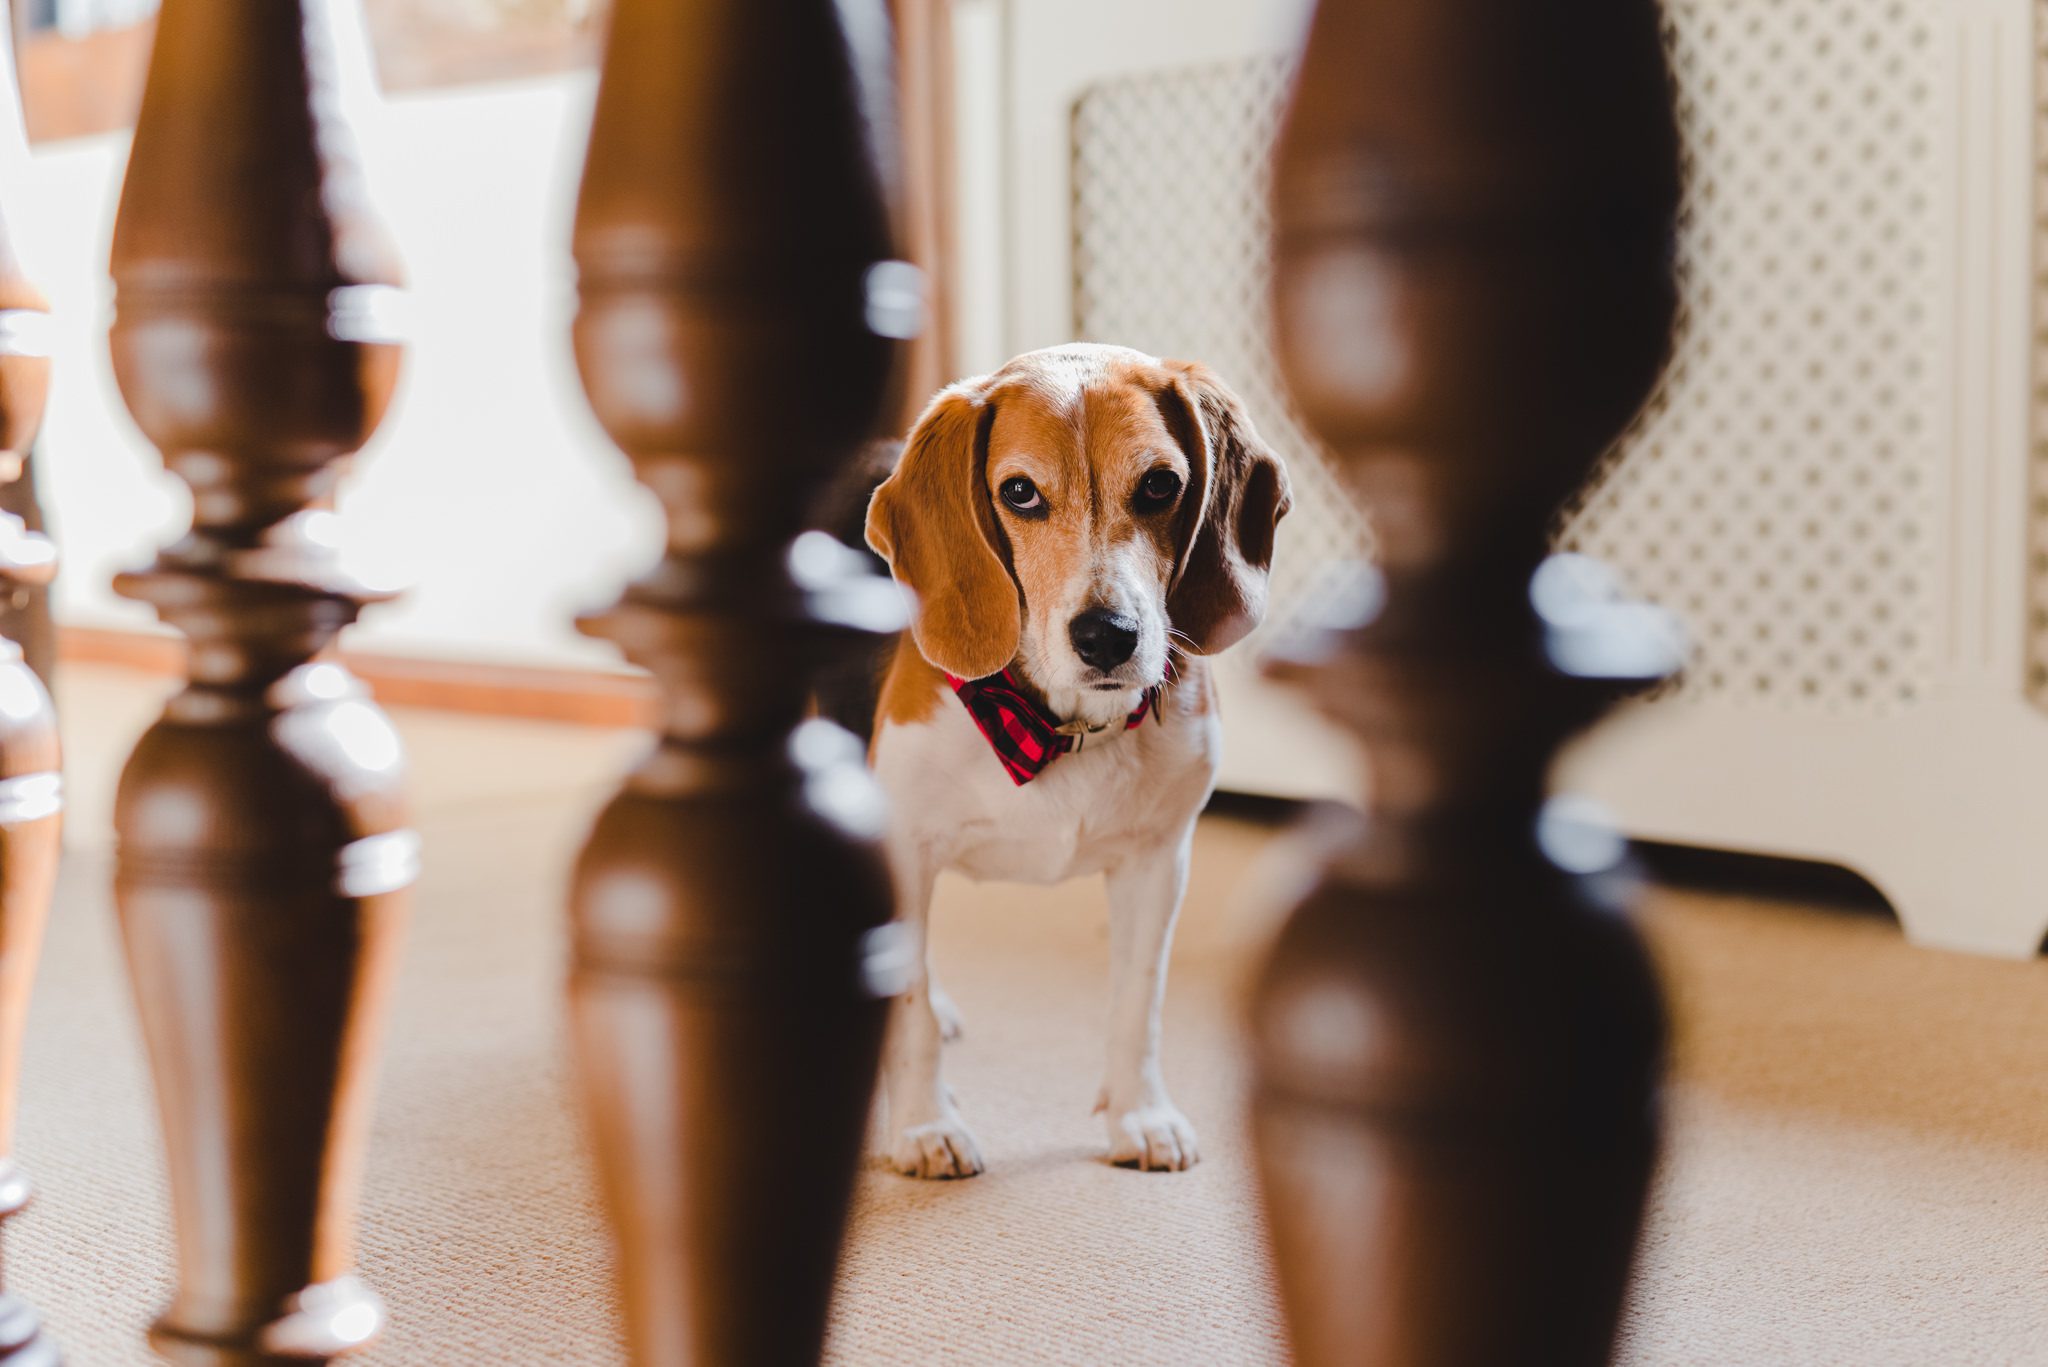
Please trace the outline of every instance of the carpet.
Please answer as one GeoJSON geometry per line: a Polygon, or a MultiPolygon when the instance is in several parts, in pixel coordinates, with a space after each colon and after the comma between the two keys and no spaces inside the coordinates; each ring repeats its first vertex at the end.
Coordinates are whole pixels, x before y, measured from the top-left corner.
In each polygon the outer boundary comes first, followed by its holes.
{"type": "MultiPolygon", "coordinates": [[[[1991,962],[1906,947],[1889,920],[1767,900],[1665,889],[1642,913],[1671,989],[1678,1030],[1669,1139],[1619,1356],[1629,1367],[1924,1367],[2048,1362],[2048,964],[1991,962]]],[[[992,1164],[983,1178],[923,1185],[873,1166],[864,1174],[831,1330],[830,1361],[854,1364],[1266,1364],[1286,1360],[1239,1118],[1239,992],[1269,925],[1259,906],[1290,863],[1268,828],[1215,818],[1203,824],[1169,997],[1166,1070],[1176,1098],[1202,1132],[1204,1163],[1181,1175],[1111,1169],[1091,1106],[1099,1080],[1106,931],[1099,885],[1033,889],[942,883],[934,925],[939,973],[966,1013],[967,1037],[949,1049],[948,1074],[992,1164]]],[[[641,741],[630,734],[401,710],[426,857],[385,1050],[360,1228],[362,1270],[390,1304],[391,1326],[362,1367],[620,1363],[605,1245],[567,1084],[560,1029],[562,885],[583,827],[641,741]]],[[[17,1151],[41,1198],[8,1227],[7,1270],[79,1367],[146,1365],[141,1331],[168,1294],[169,1230],[151,1101],[107,896],[111,788],[123,755],[162,697],[161,681],[80,666],[65,678],[71,843],[31,1020],[17,1151]]]]}

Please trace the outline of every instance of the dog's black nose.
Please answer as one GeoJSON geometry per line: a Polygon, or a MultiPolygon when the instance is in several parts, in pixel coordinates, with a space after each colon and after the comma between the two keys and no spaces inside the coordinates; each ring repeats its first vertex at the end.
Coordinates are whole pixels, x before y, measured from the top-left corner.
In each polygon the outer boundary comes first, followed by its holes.
{"type": "Polygon", "coordinates": [[[1105,609],[1090,609],[1076,616],[1070,624],[1070,639],[1077,654],[1087,664],[1099,670],[1109,671],[1130,658],[1137,644],[1138,622],[1105,609]]]}

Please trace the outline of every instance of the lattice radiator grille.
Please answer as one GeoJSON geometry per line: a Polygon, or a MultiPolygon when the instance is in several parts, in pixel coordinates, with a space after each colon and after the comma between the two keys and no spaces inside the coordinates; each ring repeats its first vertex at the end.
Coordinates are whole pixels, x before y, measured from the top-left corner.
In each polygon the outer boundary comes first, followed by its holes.
{"type": "Polygon", "coordinates": [[[1687,689],[1843,709],[1908,704],[1925,694],[1935,669],[1937,492],[1943,487],[1937,335],[1935,100],[1942,70],[1928,0],[1824,0],[1796,4],[1708,0],[1667,6],[1668,43],[1677,87],[1687,186],[1678,254],[1684,312],[1667,381],[1564,522],[1561,540],[1621,565],[1637,590],[1681,613],[1696,643],[1687,689]]]}
{"type": "MultiPolygon", "coordinates": [[[[1639,592],[1681,613],[1696,643],[1683,694],[1840,711],[1896,710],[1927,695],[1938,666],[1936,545],[1943,492],[1934,118],[1948,69],[1932,0],[1677,0],[1666,7],[1688,182],[1679,250],[1684,315],[1668,380],[1560,523],[1559,541],[1615,562],[1639,592]]],[[[1240,387],[1262,428],[1290,458],[1302,494],[1274,588],[1278,622],[1305,610],[1320,569],[1368,550],[1367,532],[1281,396],[1264,303],[1270,267],[1264,178],[1289,70],[1284,58],[1259,58],[1218,67],[1124,77],[1090,89],[1073,116],[1075,313],[1082,336],[1207,360],[1240,387]]],[[[2048,590],[2037,607],[2038,641],[2048,642],[2048,590]]],[[[2048,498],[2043,499],[2042,573],[2048,582],[2048,498]]],[[[2037,645],[2037,676],[2048,680],[2048,644],[2037,645]]]]}

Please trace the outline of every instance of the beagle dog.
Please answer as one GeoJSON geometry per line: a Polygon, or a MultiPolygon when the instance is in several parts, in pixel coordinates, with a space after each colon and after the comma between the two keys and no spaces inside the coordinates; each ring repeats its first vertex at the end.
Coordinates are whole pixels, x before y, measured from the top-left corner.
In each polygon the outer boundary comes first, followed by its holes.
{"type": "Polygon", "coordinates": [[[1196,1133],[1169,1097],[1160,1067],[1160,1021],[1171,936],[1186,885],[1193,828],[1215,782],[1221,733],[1207,657],[1243,638],[1262,619],[1277,523],[1290,507],[1288,476],[1235,397],[1204,367],[1110,346],[1077,344],[1030,353],[939,393],[915,425],[894,471],[872,494],[865,536],[916,600],[911,631],[898,642],[877,703],[870,757],[894,812],[886,843],[904,922],[921,943],[913,984],[894,1003],[883,1071],[894,1167],[919,1178],[962,1178],[984,1170],[982,1153],[941,1077],[940,1042],[958,1029],[950,1003],[931,980],[922,946],[935,878],[949,868],[974,879],[1048,883],[1105,873],[1112,921],[1108,1067],[1096,1110],[1106,1115],[1111,1161],[1153,1171],[1183,1170],[1197,1161],[1196,1133]]]}

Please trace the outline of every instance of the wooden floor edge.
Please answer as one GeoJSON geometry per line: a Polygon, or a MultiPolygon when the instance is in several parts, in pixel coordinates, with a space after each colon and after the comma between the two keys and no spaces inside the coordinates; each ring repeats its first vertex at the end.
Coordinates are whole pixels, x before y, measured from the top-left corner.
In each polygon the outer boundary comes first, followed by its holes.
{"type": "MultiPolygon", "coordinates": [[[[342,651],[341,658],[383,704],[610,727],[648,727],[656,716],[652,684],[644,677],[609,672],[342,651]]],[[[182,675],[187,647],[181,638],[166,633],[85,626],[60,626],[57,633],[59,662],[96,663],[166,675],[182,675]]]]}

